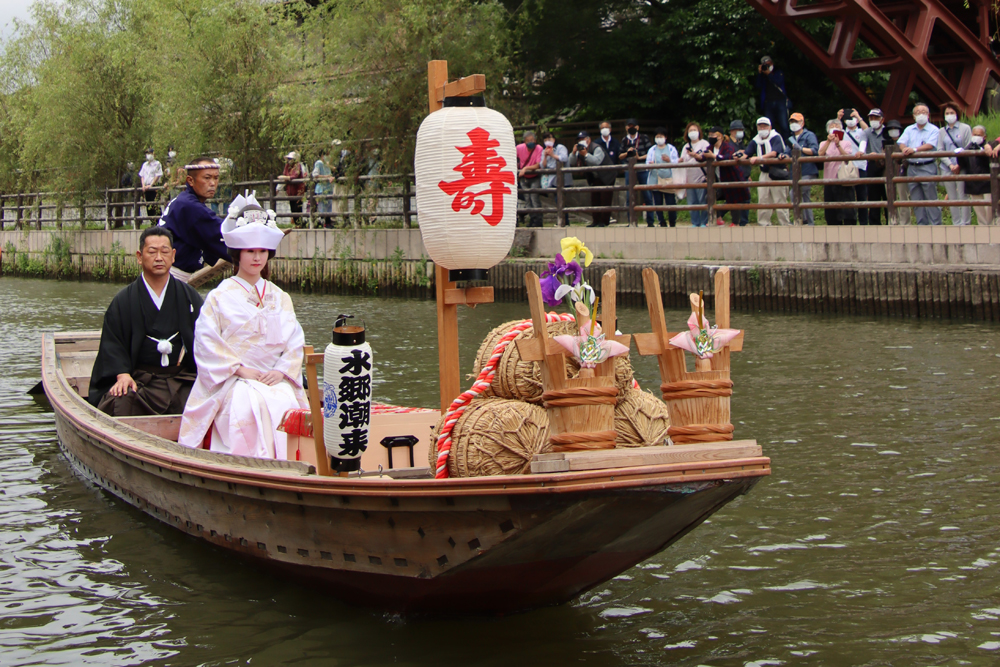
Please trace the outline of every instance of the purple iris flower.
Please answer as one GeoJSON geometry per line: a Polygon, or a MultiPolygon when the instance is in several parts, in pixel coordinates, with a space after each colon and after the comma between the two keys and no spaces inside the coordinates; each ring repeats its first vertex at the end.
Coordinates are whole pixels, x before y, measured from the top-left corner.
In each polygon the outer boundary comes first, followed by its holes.
{"type": "Polygon", "coordinates": [[[565,275],[570,278],[569,284],[575,287],[579,285],[582,279],[583,269],[575,260],[567,264],[565,275]]]}
{"type": "Polygon", "coordinates": [[[540,283],[541,291],[544,303],[550,307],[558,307],[563,301],[555,298],[555,293],[559,286],[563,284],[554,274],[540,279],[540,283]]]}

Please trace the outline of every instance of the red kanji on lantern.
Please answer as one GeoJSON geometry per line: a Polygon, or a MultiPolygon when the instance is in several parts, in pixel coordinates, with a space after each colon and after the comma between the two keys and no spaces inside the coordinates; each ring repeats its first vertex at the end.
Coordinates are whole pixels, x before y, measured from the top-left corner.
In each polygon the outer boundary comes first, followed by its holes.
{"type": "Polygon", "coordinates": [[[461,161],[453,170],[461,174],[463,178],[450,182],[442,181],[437,185],[447,194],[454,197],[451,208],[456,212],[471,208],[471,215],[481,214],[485,206],[483,198],[489,195],[491,199],[491,212],[482,216],[489,225],[495,226],[503,219],[503,196],[512,192],[506,184],[514,185],[515,176],[512,170],[504,170],[507,164],[506,159],[500,156],[495,148],[499,146],[499,141],[490,138],[489,132],[481,128],[476,128],[467,133],[471,141],[470,146],[455,146],[464,155],[461,161]],[[472,192],[468,189],[485,184],[490,186],[486,189],[472,192]]]}

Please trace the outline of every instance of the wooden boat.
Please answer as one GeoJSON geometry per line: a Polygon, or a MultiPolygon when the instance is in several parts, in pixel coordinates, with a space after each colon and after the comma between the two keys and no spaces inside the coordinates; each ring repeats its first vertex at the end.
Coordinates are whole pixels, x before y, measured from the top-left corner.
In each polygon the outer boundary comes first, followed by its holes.
{"type": "MultiPolygon", "coordinates": [[[[382,465],[381,472],[348,477],[321,476],[308,461],[269,461],[189,449],[176,444],[180,417],[111,418],[85,402],[99,332],[45,334],[42,346],[42,383],[54,410],[60,446],[75,469],[105,490],[170,526],[240,557],[325,588],[342,600],[392,611],[505,612],[565,602],[663,550],[771,472],[769,462],[754,441],[539,455],[532,474],[460,479],[433,479],[429,469],[409,467],[409,457],[397,455],[394,468],[383,462],[361,461],[366,470],[382,465]]],[[[372,430],[382,435],[416,435],[420,440],[414,459],[423,462],[430,441],[427,425],[437,421],[437,410],[402,416],[388,412],[373,415],[372,430]]]]}

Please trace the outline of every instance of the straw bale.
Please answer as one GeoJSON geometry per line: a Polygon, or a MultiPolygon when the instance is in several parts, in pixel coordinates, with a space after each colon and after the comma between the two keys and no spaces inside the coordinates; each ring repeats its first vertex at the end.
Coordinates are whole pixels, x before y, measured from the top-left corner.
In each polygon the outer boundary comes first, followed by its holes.
{"type": "MultiPolygon", "coordinates": [[[[449,457],[449,473],[451,477],[473,477],[528,473],[533,456],[548,448],[548,416],[544,408],[524,402],[505,399],[490,398],[473,400],[452,429],[452,445],[449,457]]],[[[436,451],[433,447],[429,457],[430,467],[436,468],[436,451]]],[[[433,434],[434,442],[444,419],[435,428],[433,434]]]]}
{"type": "Polygon", "coordinates": [[[614,425],[617,435],[617,447],[636,447],[669,444],[666,440],[669,426],[669,415],[665,403],[653,394],[631,389],[621,393],[615,410],[614,425]]]}

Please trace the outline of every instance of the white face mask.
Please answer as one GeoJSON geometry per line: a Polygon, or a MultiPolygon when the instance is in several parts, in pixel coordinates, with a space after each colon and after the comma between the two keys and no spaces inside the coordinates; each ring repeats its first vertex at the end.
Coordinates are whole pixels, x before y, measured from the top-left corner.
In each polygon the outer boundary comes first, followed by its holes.
{"type": "Polygon", "coordinates": [[[177,157],[176,156],[176,151],[169,151],[168,153],[168,157],[173,158],[177,157]]]}
{"type": "Polygon", "coordinates": [[[147,153],[145,156],[147,161],[151,163],[154,159],[154,154],[152,153],[147,153]]]}
{"type": "Polygon", "coordinates": [[[770,133],[770,129],[766,129],[762,130],[758,130],[758,136],[762,139],[767,139],[770,133]]]}
{"type": "Polygon", "coordinates": [[[922,126],[927,124],[929,118],[927,114],[917,114],[913,117],[915,121],[918,126],[922,126]]]}
{"type": "Polygon", "coordinates": [[[880,128],[882,124],[881,121],[877,120],[872,120],[871,119],[870,124],[871,129],[876,131],[880,128]]]}
{"type": "Polygon", "coordinates": [[[601,135],[606,138],[610,136],[611,132],[610,128],[602,128],[600,131],[601,135]]]}
{"type": "Polygon", "coordinates": [[[887,131],[889,135],[892,139],[897,139],[900,135],[900,131],[896,129],[891,129],[887,131]]]}
{"type": "Polygon", "coordinates": [[[696,141],[700,138],[700,134],[697,130],[693,130],[688,132],[688,137],[690,141],[696,141]]]}
{"type": "Polygon", "coordinates": [[[856,124],[858,124],[856,119],[847,119],[845,123],[847,127],[852,129],[858,125],[856,124]]]}
{"type": "Polygon", "coordinates": [[[985,138],[982,136],[977,135],[973,135],[971,138],[972,143],[976,144],[977,145],[983,145],[985,138]]]}
{"type": "Polygon", "coordinates": [[[664,146],[666,141],[664,137],[659,136],[655,138],[655,143],[659,146],[664,146]]]}
{"type": "Polygon", "coordinates": [[[802,125],[799,123],[791,123],[790,122],[789,127],[792,132],[798,132],[802,129],[802,125]]]}
{"type": "Polygon", "coordinates": [[[546,147],[550,148],[554,146],[555,142],[552,140],[546,140],[544,143],[545,147],[546,147]]]}
{"type": "Polygon", "coordinates": [[[741,130],[737,130],[735,134],[737,140],[741,140],[745,137],[745,133],[741,130]]]}
{"type": "Polygon", "coordinates": [[[949,125],[954,124],[957,120],[957,115],[952,113],[949,113],[944,116],[945,120],[949,125]]]}

